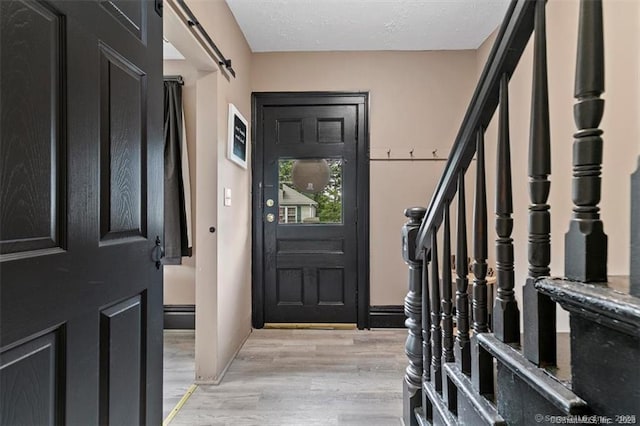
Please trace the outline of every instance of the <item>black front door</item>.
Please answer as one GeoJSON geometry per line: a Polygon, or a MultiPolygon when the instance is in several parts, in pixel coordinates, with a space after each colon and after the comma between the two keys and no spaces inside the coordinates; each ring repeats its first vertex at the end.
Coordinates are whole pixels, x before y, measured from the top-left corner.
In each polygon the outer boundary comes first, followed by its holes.
{"type": "Polygon", "coordinates": [[[162,23],[152,1],[36,1],[1,0],[0,5],[0,391],[0,425],[159,425],[162,420],[162,271],[156,268],[156,237],[162,237],[162,23]]]}
{"type": "Polygon", "coordinates": [[[263,323],[358,323],[359,289],[359,257],[365,255],[359,241],[358,215],[359,191],[367,192],[366,183],[361,181],[359,174],[366,151],[366,95],[314,94],[255,94],[255,138],[260,164],[254,177],[254,186],[258,198],[254,199],[254,221],[261,230],[261,236],[253,236],[261,247],[254,255],[254,262],[260,269],[254,278],[254,301],[254,325],[259,326],[263,323]],[[264,315],[260,319],[260,307],[264,315]]]}

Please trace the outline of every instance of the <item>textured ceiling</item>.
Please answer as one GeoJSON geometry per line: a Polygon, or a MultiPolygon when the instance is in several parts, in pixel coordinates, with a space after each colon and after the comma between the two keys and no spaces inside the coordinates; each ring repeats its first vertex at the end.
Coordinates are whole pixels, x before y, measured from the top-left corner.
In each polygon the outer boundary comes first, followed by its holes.
{"type": "Polygon", "coordinates": [[[449,50],[477,48],[500,23],[508,5],[508,0],[226,0],[242,30],[253,52],[282,51],[394,50],[449,50]]]}
{"type": "Polygon", "coordinates": [[[185,58],[183,54],[170,42],[165,38],[163,41],[163,60],[184,60],[185,58]]]}

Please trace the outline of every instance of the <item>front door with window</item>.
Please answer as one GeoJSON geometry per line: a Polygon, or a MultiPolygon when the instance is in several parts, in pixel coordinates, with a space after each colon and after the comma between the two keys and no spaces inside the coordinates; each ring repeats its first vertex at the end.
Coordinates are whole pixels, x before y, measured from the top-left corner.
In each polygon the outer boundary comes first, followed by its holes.
{"type": "Polygon", "coordinates": [[[366,147],[365,119],[366,95],[308,94],[255,94],[255,161],[259,161],[254,178],[254,216],[256,248],[254,252],[254,325],[259,327],[264,323],[358,323],[359,289],[359,258],[364,254],[358,238],[358,219],[359,187],[366,193],[367,184],[360,179],[359,160],[363,161],[366,147]]]}

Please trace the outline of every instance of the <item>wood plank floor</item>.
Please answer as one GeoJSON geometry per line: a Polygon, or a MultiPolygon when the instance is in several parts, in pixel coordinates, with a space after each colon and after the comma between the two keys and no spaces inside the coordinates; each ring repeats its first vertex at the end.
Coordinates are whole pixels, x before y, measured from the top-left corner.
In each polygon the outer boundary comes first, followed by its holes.
{"type": "Polygon", "coordinates": [[[168,415],[180,400],[191,385],[193,384],[195,376],[195,332],[192,330],[164,330],[164,358],[163,381],[163,419],[167,418],[168,415]]]}
{"type": "MultiPolygon", "coordinates": [[[[342,425],[402,425],[402,379],[407,362],[404,353],[405,330],[286,330],[254,330],[228,371],[220,385],[200,385],[171,422],[171,426],[222,425],[271,425],[275,426],[342,425]]],[[[168,368],[172,360],[164,360],[168,368]]]]}

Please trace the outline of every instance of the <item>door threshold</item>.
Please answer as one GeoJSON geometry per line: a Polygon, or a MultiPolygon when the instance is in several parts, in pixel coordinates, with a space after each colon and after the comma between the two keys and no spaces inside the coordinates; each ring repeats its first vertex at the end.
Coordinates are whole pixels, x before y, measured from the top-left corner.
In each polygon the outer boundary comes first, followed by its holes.
{"type": "Polygon", "coordinates": [[[350,323],[265,323],[264,326],[265,329],[307,329],[330,330],[353,330],[357,329],[357,325],[350,323]]]}

